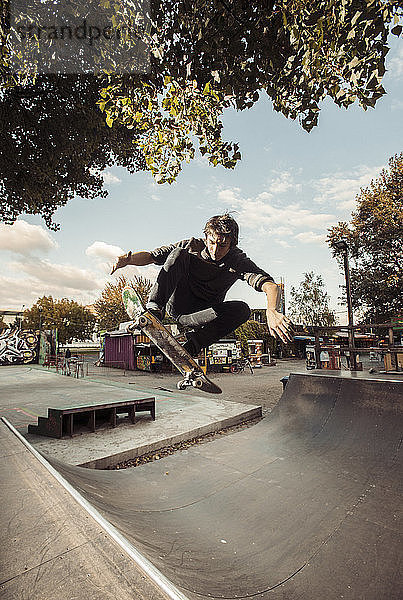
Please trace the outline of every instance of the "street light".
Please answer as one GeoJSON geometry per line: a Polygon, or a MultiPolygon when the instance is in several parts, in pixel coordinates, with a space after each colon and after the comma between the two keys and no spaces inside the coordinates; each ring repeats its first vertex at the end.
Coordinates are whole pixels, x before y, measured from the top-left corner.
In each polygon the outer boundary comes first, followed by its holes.
{"type": "Polygon", "coordinates": [[[25,305],[26,304],[23,304],[21,310],[21,315],[19,319],[19,330],[21,330],[22,326],[23,316],[25,305]]]}
{"type": "Polygon", "coordinates": [[[350,274],[348,256],[348,242],[344,239],[334,242],[334,247],[338,250],[342,251],[343,253],[344,268],[346,285],[346,290],[348,313],[348,337],[350,353],[350,371],[357,371],[357,365],[355,349],[353,322],[353,314],[351,294],[350,274]]]}

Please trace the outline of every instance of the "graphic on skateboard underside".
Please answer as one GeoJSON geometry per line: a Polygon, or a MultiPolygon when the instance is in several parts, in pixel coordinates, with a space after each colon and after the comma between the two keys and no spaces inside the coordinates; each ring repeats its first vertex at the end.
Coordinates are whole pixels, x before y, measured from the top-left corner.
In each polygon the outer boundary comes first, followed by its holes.
{"type": "Polygon", "coordinates": [[[142,303],[137,294],[133,288],[126,286],[122,291],[122,298],[125,309],[129,317],[133,320],[137,320],[138,318],[145,310],[142,303]]]}

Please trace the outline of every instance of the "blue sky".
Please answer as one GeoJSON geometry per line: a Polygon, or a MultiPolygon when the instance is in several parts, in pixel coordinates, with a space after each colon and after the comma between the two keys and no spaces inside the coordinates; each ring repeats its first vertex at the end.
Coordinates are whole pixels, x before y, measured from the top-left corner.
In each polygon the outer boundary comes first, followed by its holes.
{"type": "MultiPolygon", "coordinates": [[[[49,232],[40,218],[23,214],[14,226],[0,225],[0,257],[3,267],[0,279],[0,309],[28,307],[44,294],[58,298],[69,297],[85,304],[95,301],[106,282],[115,279],[107,273],[118,251],[149,249],[192,236],[199,237],[209,216],[231,210],[241,226],[240,247],[259,265],[273,275],[276,280],[285,279],[287,296],[291,286],[297,286],[306,272],[312,270],[322,275],[331,298],[331,307],[337,311],[341,323],[345,322],[345,310],[337,303],[343,278],[325,241],[327,229],[340,220],[349,220],[360,188],[369,184],[387,164],[389,158],[403,149],[403,45],[393,38],[384,85],[387,95],[378,102],[375,110],[362,111],[357,105],[343,110],[328,102],[323,105],[318,127],[308,134],[298,124],[273,111],[269,100],[264,96],[251,110],[242,112],[228,111],[224,116],[224,139],[238,141],[243,159],[234,171],[210,167],[200,155],[186,167],[172,186],[155,184],[150,173],[131,174],[120,168],[109,169],[103,174],[109,195],[106,199],[85,200],[77,198],[55,213],[55,220],[61,224],[60,232],[49,232]]],[[[253,307],[264,307],[264,296],[240,281],[230,291],[227,297],[246,300],[253,307]]],[[[128,275],[141,274],[154,278],[158,272],[156,265],[138,269],[130,267],[123,270],[128,275]]]]}

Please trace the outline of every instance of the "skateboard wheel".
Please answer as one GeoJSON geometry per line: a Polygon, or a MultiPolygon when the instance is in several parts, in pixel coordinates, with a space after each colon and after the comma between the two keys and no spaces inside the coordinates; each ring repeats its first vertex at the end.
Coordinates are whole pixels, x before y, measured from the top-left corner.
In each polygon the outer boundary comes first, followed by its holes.
{"type": "Polygon", "coordinates": [[[183,381],[181,381],[177,383],[177,389],[182,390],[183,390],[187,387],[185,382],[183,381]]]}
{"type": "Polygon", "coordinates": [[[203,385],[203,380],[199,377],[192,381],[192,385],[197,388],[201,388],[203,385]]]}
{"type": "Polygon", "coordinates": [[[138,323],[140,327],[144,327],[149,323],[149,319],[145,316],[143,315],[139,317],[138,322],[138,323]]]}

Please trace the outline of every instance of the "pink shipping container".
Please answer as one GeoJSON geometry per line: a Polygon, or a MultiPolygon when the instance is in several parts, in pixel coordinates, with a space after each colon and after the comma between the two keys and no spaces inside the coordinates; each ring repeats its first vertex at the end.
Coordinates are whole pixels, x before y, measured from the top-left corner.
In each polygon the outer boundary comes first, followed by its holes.
{"type": "Polygon", "coordinates": [[[123,333],[112,332],[105,335],[105,352],[104,365],[130,370],[135,370],[134,347],[132,335],[125,332],[123,333]]]}

